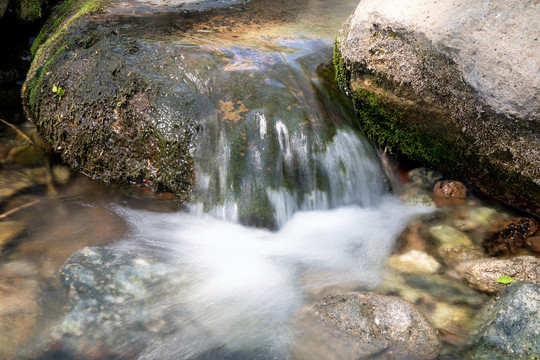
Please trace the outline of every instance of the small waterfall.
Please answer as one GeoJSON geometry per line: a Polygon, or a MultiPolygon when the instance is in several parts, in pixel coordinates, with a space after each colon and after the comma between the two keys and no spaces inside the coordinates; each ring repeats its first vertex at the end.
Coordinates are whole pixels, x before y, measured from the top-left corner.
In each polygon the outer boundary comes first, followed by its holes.
{"type": "MultiPolygon", "coordinates": [[[[389,195],[378,198],[378,205],[369,207],[351,206],[328,210],[298,211],[277,231],[273,232],[215,219],[217,214],[199,215],[180,213],[156,213],[119,207],[115,210],[129,222],[134,234],[121,247],[140,253],[161,254],[170,261],[169,280],[170,286],[176,289],[177,295],[174,299],[162,299],[163,305],[154,304],[151,311],[165,313],[170,309],[180,309],[186,318],[181,321],[194,325],[184,326],[178,331],[151,342],[140,359],[186,358],[213,359],[208,353],[209,349],[225,349],[233,359],[288,359],[290,317],[305,303],[335,289],[346,292],[358,289],[372,289],[380,282],[380,271],[393,248],[395,238],[411,217],[427,210],[404,205],[397,199],[389,195]]],[[[296,203],[292,197],[280,196],[280,201],[296,203]]]]}
{"type": "MultiPolygon", "coordinates": [[[[381,274],[396,238],[412,217],[431,210],[405,205],[389,192],[389,184],[374,149],[353,125],[356,117],[348,99],[324,80],[332,75],[322,64],[330,60],[334,34],[357,4],[357,0],[244,1],[242,6],[207,14],[188,13],[184,18],[176,12],[132,31],[137,35],[137,51],[152,53],[161,65],[148,68],[161,96],[155,106],[157,129],[175,141],[197,132],[196,146],[187,150],[193,157],[197,183],[187,212],[174,200],[147,203],[148,198],[114,197],[85,189],[79,219],[92,214],[95,224],[85,230],[85,220],[73,221],[78,231],[53,229],[44,235],[34,232],[35,244],[15,241],[7,247],[6,260],[18,265],[17,252],[37,253],[44,258],[34,271],[49,270],[52,264],[71,250],[74,236],[97,246],[113,237],[115,242],[93,253],[86,267],[75,258],[73,284],[84,284],[80,290],[57,288],[59,273],[55,271],[53,285],[37,301],[46,303],[50,297],[69,297],[73,307],[64,302],[53,305],[55,312],[37,312],[39,335],[23,350],[31,353],[23,359],[71,358],[174,359],[208,360],[225,359],[294,359],[294,317],[303,306],[331,294],[373,289],[380,283],[381,274]],[[41,251],[59,239],[57,251],[41,251]],[[113,211],[119,219],[101,223],[113,211]],[[107,209],[100,209],[94,197],[107,204],[107,209]],[[110,283],[102,279],[103,273],[111,274],[110,283]],[[137,297],[123,296],[119,288],[137,297]],[[237,26],[227,21],[240,17],[237,26]],[[170,25],[184,29],[177,34],[170,25]],[[191,21],[192,32],[183,28],[191,21]],[[214,20],[200,23],[208,15],[214,20]],[[164,25],[166,32],[155,30],[164,25]]],[[[51,199],[56,211],[35,210],[37,220],[43,215],[56,217],[40,221],[48,226],[57,222],[72,223],[71,202],[79,201],[70,188],[66,196],[51,199]],[[67,199],[67,206],[57,204],[67,199]]],[[[24,286],[34,287],[33,271],[24,276],[24,286]]],[[[21,315],[32,314],[35,309],[24,306],[21,315]]],[[[34,327],[32,318],[23,328],[34,327]]]]}
{"type": "MultiPolygon", "coordinates": [[[[246,225],[275,229],[282,228],[296,211],[325,210],[349,205],[374,206],[388,189],[387,181],[375,153],[363,135],[348,125],[354,121],[352,109],[334,101],[342,95],[320,86],[321,81],[315,76],[313,63],[318,60],[295,54],[284,57],[274,56],[269,67],[258,64],[258,70],[242,67],[216,75],[219,82],[228,91],[209,93],[217,108],[216,114],[208,114],[201,123],[198,146],[194,155],[198,186],[191,209],[196,214],[208,213],[217,218],[240,222],[246,225]],[[241,98],[236,95],[247,80],[255,84],[241,98]]],[[[234,50],[231,56],[236,63],[243,52],[234,50]]],[[[269,58],[269,54],[258,55],[250,50],[249,57],[269,58]]],[[[199,82],[190,77],[189,82],[199,82]]]]}
{"type": "MultiPolygon", "coordinates": [[[[290,39],[277,39],[266,47],[230,46],[214,50],[205,42],[203,51],[191,46],[184,54],[183,61],[200,70],[176,75],[197,95],[199,124],[197,144],[193,152],[197,183],[188,213],[155,213],[118,207],[117,212],[131,223],[132,234],[122,247],[168,259],[171,268],[168,281],[178,294],[172,299],[163,299],[163,309],[178,309],[182,314],[181,329],[151,342],[139,359],[185,358],[196,359],[232,358],[237,359],[288,359],[291,343],[290,318],[305,304],[337,288],[344,292],[374,288],[380,281],[380,272],[393,248],[394,240],[411,217],[427,210],[404,205],[389,193],[389,185],[377,155],[362,133],[354,128],[355,116],[349,101],[319,75],[318,66],[331,58],[331,42],[294,37],[290,39]]],[[[153,305],[152,311],[161,311],[158,305],[153,305]]]]}
{"type": "MultiPolygon", "coordinates": [[[[337,288],[343,291],[374,288],[380,282],[380,271],[393,248],[395,238],[411,217],[427,210],[404,205],[388,191],[388,182],[375,152],[363,135],[349,125],[354,122],[352,109],[339,93],[322,85],[323,81],[313,74],[321,58],[292,54],[273,57],[265,53],[264,58],[272,58],[271,65],[242,66],[241,51],[234,50],[234,68],[213,75],[221,90],[214,84],[208,83],[207,104],[215,104],[216,112],[209,111],[201,120],[197,147],[193,153],[196,169],[197,187],[189,213],[167,214],[116,208],[130,223],[134,233],[122,247],[160,254],[171,262],[171,283],[178,294],[174,299],[164,299],[163,309],[181,309],[189,323],[180,330],[151,343],[139,359],[183,358],[204,359],[223,358],[248,359],[288,359],[292,338],[289,327],[292,315],[303,305],[337,288]]],[[[189,78],[191,83],[200,83],[198,79],[189,78]]],[[[258,56],[250,50],[249,57],[258,56]]]]}

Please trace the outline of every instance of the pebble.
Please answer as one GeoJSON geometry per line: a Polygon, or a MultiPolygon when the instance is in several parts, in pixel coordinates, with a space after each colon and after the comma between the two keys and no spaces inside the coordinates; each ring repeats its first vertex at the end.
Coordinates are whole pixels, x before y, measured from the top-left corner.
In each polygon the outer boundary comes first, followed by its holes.
{"type": "Polygon", "coordinates": [[[432,274],[437,272],[441,267],[440,263],[433,257],[424,252],[416,250],[412,250],[400,255],[394,255],[389,258],[387,265],[401,272],[408,273],[419,273],[432,274]]]}
{"type": "Polygon", "coordinates": [[[446,181],[440,181],[436,183],[433,189],[433,200],[437,206],[437,207],[441,207],[449,205],[461,204],[465,202],[466,197],[467,193],[467,189],[464,184],[458,181],[452,180],[448,180],[446,181]]]}

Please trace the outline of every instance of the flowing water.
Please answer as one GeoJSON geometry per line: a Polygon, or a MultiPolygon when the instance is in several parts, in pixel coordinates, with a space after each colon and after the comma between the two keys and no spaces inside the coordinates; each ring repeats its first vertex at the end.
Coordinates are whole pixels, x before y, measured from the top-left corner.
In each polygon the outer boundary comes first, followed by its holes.
{"type": "MultiPolygon", "coordinates": [[[[174,199],[156,199],[140,190],[127,190],[90,183],[83,179],[73,180],[54,201],[38,197],[41,203],[12,217],[31,224],[12,246],[4,251],[3,264],[21,272],[32,301],[24,318],[31,318],[25,333],[36,327],[29,341],[16,344],[20,358],[256,359],[288,358],[295,346],[291,318],[300,308],[326,294],[357,289],[373,289],[381,281],[381,271],[400,232],[412,217],[427,210],[402,204],[394,195],[374,149],[360,132],[352,127],[354,120],[349,104],[316,73],[320,65],[330,60],[334,36],[357,1],[330,2],[313,0],[292,4],[255,1],[253,11],[265,14],[283,5],[283,19],[268,18],[266,28],[246,21],[239,36],[232,36],[219,27],[220,11],[205,29],[193,26],[170,33],[173,56],[186,56],[165,70],[185,88],[195,89],[218,108],[201,117],[197,146],[193,151],[196,167],[197,185],[192,202],[180,210],[174,199]],[[80,307],[67,300],[81,300],[58,284],[58,272],[68,257],[82,247],[105,245],[116,254],[128,254],[132,260],[115,270],[152,264],[157,281],[140,290],[138,280],[136,270],[122,287],[132,286],[133,303],[118,296],[101,304],[102,312],[76,313],[80,307]],[[183,68],[181,64],[212,58],[216,53],[227,59],[224,67],[203,71],[183,68]],[[130,308],[145,320],[131,320],[130,308]],[[239,87],[247,88],[247,93],[232,94],[239,87]]],[[[142,33],[152,47],[158,32],[142,33]]],[[[163,122],[170,121],[169,112],[163,108],[163,122]]]]}

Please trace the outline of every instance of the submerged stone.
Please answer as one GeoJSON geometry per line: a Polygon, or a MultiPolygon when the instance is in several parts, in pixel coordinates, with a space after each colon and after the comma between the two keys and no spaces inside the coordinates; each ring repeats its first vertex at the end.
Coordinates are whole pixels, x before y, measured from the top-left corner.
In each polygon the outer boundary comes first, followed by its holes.
{"type": "Polygon", "coordinates": [[[391,256],[388,260],[388,266],[389,266],[401,272],[408,273],[423,273],[427,274],[436,273],[440,269],[441,265],[436,259],[424,252],[416,250],[412,250],[408,252],[400,255],[395,255],[391,256]]]}
{"type": "Polygon", "coordinates": [[[436,206],[432,198],[429,194],[418,194],[409,196],[406,195],[401,197],[404,198],[404,202],[409,205],[416,206],[418,205],[423,206],[434,207],[436,206]]]}
{"type": "Polygon", "coordinates": [[[437,182],[443,178],[442,174],[435,170],[421,167],[423,168],[417,168],[410,171],[407,175],[410,182],[415,185],[421,187],[426,190],[431,191],[437,182]]]}
{"type": "Polygon", "coordinates": [[[485,257],[481,248],[473,243],[468,235],[448,225],[442,224],[433,226],[429,230],[429,234],[433,239],[441,257],[445,263],[452,264],[474,259],[485,257]]]}
{"type": "Polygon", "coordinates": [[[23,232],[25,228],[25,224],[21,222],[13,221],[0,221],[0,252],[4,246],[23,232]]]}
{"type": "Polygon", "coordinates": [[[298,344],[292,352],[293,359],[324,359],[328,360],[341,359],[435,359],[440,352],[442,345],[438,333],[429,324],[421,313],[408,303],[396,297],[379,295],[367,292],[358,292],[344,295],[332,296],[302,310],[294,322],[297,329],[295,342],[298,344]]]}
{"type": "Polygon", "coordinates": [[[0,202],[6,200],[17,193],[26,189],[33,185],[32,181],[22,174],[16,171],[0,171],[0,202]]]}
{"type": "Polygon", "coordinates": [[[534,236],[526,239],[526,245],[534,252],[540,254],[540,236],[534,236]]]}
{"type": "Polygon", "coordinates": [[[456,215],[452,221],[455,227],[462,231],[475,231],[484,233],[488,231],[494,223],[503,219],[505,215],[493,208],[484,206],[477,206],[466,207],[461,210],[456,212],[456,215]]]}
{"type": "Polygon", "coordinates": [[[416,306],[426,317],[430,324],[438,330],[445,341],[455,345],[468,343],[467,335],[473,330],[474,325],[472,321],[478,311],[489,298],[473,290],[459,282],[440,275],[428,274],[399,274],[395,272],[387,272],[382,283],[375,291],[384,295],[395,295],[416,306]]]}
{"type": "Polygon", "coordinates": [[[9,156],[16,164],[27,167],[31,166],[35,166],[42,165],[44,162],[45,155],[42,150],[32,145],[25,145],[20,147],[15,148],[10,151],[9,156]]]}
{"type": "Polygon", "coordinates": [[[509,219],[501,223],[497,224],[496,229],[491,232],[484,240],[483,245],[489,255],[493,255],[510,254],[514,254],[525,245],[526,239],[534,234],[538,229],[538,222],[531,218],[518,217],[509,219]]]}
{"type": "Polygon", "coordinates": [[[140,353],[157,334],[165,333],[174,327],[167,319],[167,314],[152,312],[152,306],[159,307],[159,299],[166,290],[160,285],[167,270],[164,264],[153,262],[117,249],[102,247],[82,248],[69,259],[60,272],[61,281],[69,290],[69,300],[71,308],[52,331],[52,337],[61,344],[63,349],[73,354],[82,354],[92,353],[93,349],[99,348],[99,358],[130,356],[140,353]]]}
{"type": "Polygon", "coordinates": [[[71,177],[71,174],[68,167],[64,165],[56,165],[52,167],[51,172],[52,177],[55,183],[56,183],[60,185],[66,185],[69,181],[71,177]]]}

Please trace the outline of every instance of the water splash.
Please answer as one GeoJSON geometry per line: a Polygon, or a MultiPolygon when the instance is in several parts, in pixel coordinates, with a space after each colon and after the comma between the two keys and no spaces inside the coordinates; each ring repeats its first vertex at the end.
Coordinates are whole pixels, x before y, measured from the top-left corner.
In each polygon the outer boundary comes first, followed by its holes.
{"type": "MultiPolygon", "coordinates": [[[[174,334],[162,341],[152,343],[143,357],[154,359],[205,353],[209,348],[224,346],[230,351],[248,352],[252,356],[278,351],[277,358],[284,358],[288,344],[287,327],[290,316],[309,300],[317,297],[333,286],[347,286],[349,290],[374,288],[380,280],[380,271],[393,247],[395,237],[411,217],[427,210],[403,205],[395,198],[386,196],[380,199],[379,204],[369,207],[350,206],[331,210],[299,211],[277,232],[246,227],[211,217],[180,213],[166,214],[120,208],[115,210],[130,222],[133,229],[132,236],[123,246],[136,249],[138,253],[160,253],[171,260],[178,295],[173,301],[189,313],[190,321],[197,324],[196,330],[174,334]]],[[[164,306],[171,307],[170,299],[164,306]]]]}

